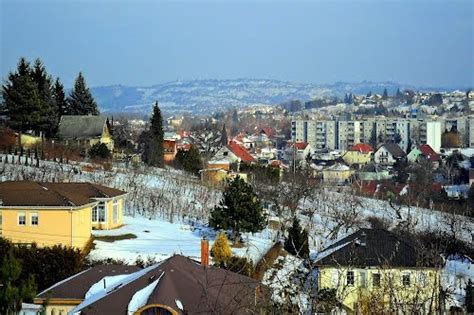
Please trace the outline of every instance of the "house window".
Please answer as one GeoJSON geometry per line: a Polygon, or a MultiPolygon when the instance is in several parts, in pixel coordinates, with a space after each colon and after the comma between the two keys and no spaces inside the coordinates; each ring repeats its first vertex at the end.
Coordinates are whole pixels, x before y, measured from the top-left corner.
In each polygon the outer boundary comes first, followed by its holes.
{"type": "Polygon", "coordinates": [[[228,152],[226,150],[224,153],[223,151],[223,156],[228,156],[228,152]]]}
{"type": "Polygon", "coordinates": [[[372,283],[373,287],[380,287],[381,279],[381,277],[379,273],[373,273],[372,276],[372,283]]]}
{"type": "Polygon", "coordinates": [[[26,217],[25,213],[19,213],[18,216],[18,225],[26,225],[26,217]]]}
{"type": "Polygon", "coordinates": [[[106,222],[106,217],[105,202],[101,201],[97,206],[98,218],[98,222],[106,222]]]}
{"type": "Polygon", "coordinates": [[[402,285],[405,286],[410,286],[410,275],[408,274],[403,274],[402,277],[402,285]]]}
{"type": "Polygon", "coordinates": [[[366,280],[366,271],[362,271],[359,273],[360,279],[360,286],[361,288],[365,288],[367,287],[366,280]]]}
{"type": "Polygon", "coordinates": [[[33,226],[38,226],[39,222],[39,220],[38,213],[31,213],[30,216],[30,224],[33,226]]]}
{"type": "Polygon", "coordinates": [[[427,276],[425,273],[421,272],[418,275],[418,281],[420,286],[424,287],[428,285],[428,281],[427,276]]]}
{"type": "Polygon", "coordinates": [[[354,272],[352,271],[348,271],[347,273],[346,280],[346,284],[349,286],[353,286],[355,282],[354,272]]]}
{"type": "Polygon", "coordinates": [[[97,222],[98,215],[97,213],[98,209],[97,211],[97,206],[94,206],[92,209],[92,222],[97,222]]]}
{"type": "Polygon", "coordinates": [[[118,200],[115,200],[113,203],[113,222],[115,225],[118,221],[118,200]]]}

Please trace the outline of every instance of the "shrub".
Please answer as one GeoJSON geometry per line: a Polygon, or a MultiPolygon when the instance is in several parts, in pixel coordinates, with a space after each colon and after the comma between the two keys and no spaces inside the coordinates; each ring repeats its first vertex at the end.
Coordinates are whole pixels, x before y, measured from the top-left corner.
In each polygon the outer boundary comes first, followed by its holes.
{"type": "Polygon", "coordinates": [[[224,232],[220,232],[217,237],[211,249],[211,255],[217,263],[228,261],[231,258],[232,254],[231,248],[230,248],[226,234],[224,232]]]}
{"type": "Polygon", "coordinates": [[[97,158],[102,159],[107,159],[111,157],[111,153],[107,147],[104,143],[96,143],[88,150],[88,154],[91,159],[97,158]]]}
{"type": "Polygon", "coordinates": [[[223,262],[220,263],[219,266],[221,268],[250,277],[253,273],[254,269],[252,260],[248,260],[246,257],[231,256],[225,263],[223,262]]]}

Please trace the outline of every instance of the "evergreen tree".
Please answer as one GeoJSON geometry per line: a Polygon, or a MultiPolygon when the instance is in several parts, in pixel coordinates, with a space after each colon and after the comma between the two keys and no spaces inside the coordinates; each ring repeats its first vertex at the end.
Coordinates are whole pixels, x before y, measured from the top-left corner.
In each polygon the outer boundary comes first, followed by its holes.
{"type": "Polygon", "coordinates": [[[238,123],[239,119],[238,114],[236,109],[235,108],[233,112],[232,119],[233,123],[238,123]]]}
{"type": "Polygon", "coordinates": [[[11,128],[20,132],[24,132],[28,130],[35,130],[40,123],[41,105],[41,101],[37,86],[32,78],[30,64],[23,58],[21,58],[17,67],[17,71],[9,74],[7,82],[2,87],[3,106],[8,118],[8,123],[11,128]]]}
{"type": "Polygon", "coordinates": [[[250,232],[254,233],[263,229],[265,225],[265,216],[259,200],[257,196],[250,185],[245,182],[242,178],[237,177],[228,182],[226,187],[223,193],[223,197],[217,206],[212,210],[209,222],[210,226],[216,229],[222,229],[226,230],[231,229],[233,232],[232,240],[238,241],[240,236],[240,232],[250,232]]]}
{"type": "Polygon", "coordinates": [[[199,175],[199,171],[203,168],[203,164],[200,153],[197,147],[193,145],[191,145],[190,149],[187,151],[182,150],[178,150],[175,159],[175,163],[176,167],[184,170],[195,175],[199,175]]]}
{"type": "Polygon", "coordinates": [[[401,92],[399,88],[398,87],[395,95],[395,97],[400,100],[403,98],[403,94],[401,92]]]}
{"type": "Polygon", "coordinates": [[[228,138],[226,130],[226,127],[224,123],[221,135],[221,144],[222,146],[226,146],[228,143],[228,138]]]}
{"type": "Polygon", "coordinates": [[[350,93],[348,99],[348,103],[351,104],[353,103],[353,97],[352,93],[350,93]]]}
{"type": "Polygon", "coordinates": [[[164,167],[164,152],[163,143],[164,139],[163,124],[162,114],[157,101],[153,108],[153,113],[150,122],[150,127],[146,134],[145,139],[144,162],[151,166],[160,167],[164,167]]]}
{"type": "Polygon", "coordinates": [[[48,74],[43,64],[40,59],[36,59],[31,73],[32,78],[37,85],[38,93],[40,100],[40,106],[39,119],[38,126],[34,129],[36,130],[44,132],[50,135],[56,130],[59,119],[59,111],[54,100],[52,93],[52,79],[48,74]]]}
{"type": "Polygon", "coordinates": [[[302,258],[309,258],[309,250],[308,235],[306,231],[301,228],[300,223],[296,216],[295,216],[293,220],[293,224],[288,230],[288,236],[285,241],[284,246],[285,250],[292,254],[302,258]]]}
{"type": "Polygon", "coordinates": [[[58,77],[55,81],[53,88],[53,97],[55,102],[58,109],[58,116],[59,118],[64,115],[69,115],[71,114],[71,110],[67,101],[65,92],[64,91],[64,87],[58,77]]]}
{"type": "Polygon", "coordinates": [[[347,93],[346,93],[344,97],[344,102],[345,104],[349,104],[349,97],[347,93]]]}
{"type": "Polygon", "coordinates": [[[36,289],[33,279],[31,275],[25,279],[22,279],[22,267],[20,261],[15,258],[11,250],[7,254],[3,256],[2,264],[0,270],[0,314],[17,314],[21,309],[23,300],[31,300],[34,298],[36,289]]]}
{"type": "Polygon", "coordinates": [[[383,100],[387,100],[388,98],[388,92],[386,88],[385,88],[383,92],[382,98],[383,100]]]}
{"type": "Polygon", "coordinates": [[[231,257],[232,256],[232,252],[230,246],[229,246],[227,237],[225,233],[226,232],[220,232],[217,237],[211,249],[211,255],[218,264],[227,262],[231,257]]]}
{"type": "Polygon", "coordinates": [[[70,104],[71,114],[76,115],[100,115],[99,110],[97,105],[90,91],[85,82],[85,79],[80,71],[75,81],[74,87],[68,100],[69,104],[70,104]]]}

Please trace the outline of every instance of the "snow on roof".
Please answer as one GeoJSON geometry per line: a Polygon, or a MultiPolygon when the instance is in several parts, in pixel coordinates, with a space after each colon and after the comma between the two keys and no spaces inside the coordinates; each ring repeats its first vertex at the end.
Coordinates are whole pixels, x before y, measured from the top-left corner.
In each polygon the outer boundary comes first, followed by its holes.
{"type": "Polygon", "coordinates": [[[156,287],[161,278],[164,274],[164,272],[162,272],[160,276],[154,281],[145,287],[135,293],[132,297],[128,305],[127,313],[131,315],[136,313],[135,312],[146,304],[151,294],[156,287]]]}
{"type": "Polygon", "coordinates": [[[128,275],[119,282],[118,281],[117,285],[109,290],[102,290],[91,296],[78,305],[73,309],[69,312],[72,314],[78,313],[81,310],[101,299],[118,289],[125,286],[130,283],[138,279],[150,271],[158,267],[163,263],[161,262],[153,265],[133,273],[128,275]]]}
{"type": "Polygon", "coordinates": [[[332,171],[346,171],[350,170],[350,167],[344,164],[340,163],[335,163],[335,164],[327,168],[327,170],[332,171]]]}
{"type": "Polygon", "coordinates": [[[99,281],[92,285],[86,293],[85,295],[85,299],[87,299],[92,296],[101,292],[105,293],[109,290],[115,287],[123,281],[126,277],[130,276],[130,274],[120,274],[122,275],[108,276],[104,277],[99,281]]]}

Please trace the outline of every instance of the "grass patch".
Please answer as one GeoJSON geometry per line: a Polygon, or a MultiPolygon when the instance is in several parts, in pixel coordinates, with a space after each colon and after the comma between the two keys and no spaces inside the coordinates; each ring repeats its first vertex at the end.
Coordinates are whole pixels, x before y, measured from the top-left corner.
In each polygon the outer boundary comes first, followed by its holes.
{"type": "Polygon", "coordinates": [[[114,235],[96,236],[95,235],[95,240],[97,240],[107,242],[112,242],[129,239],[134,239],[138,237],[136,235],[131,233],[126,233],[128,234],[114,235]]]}

